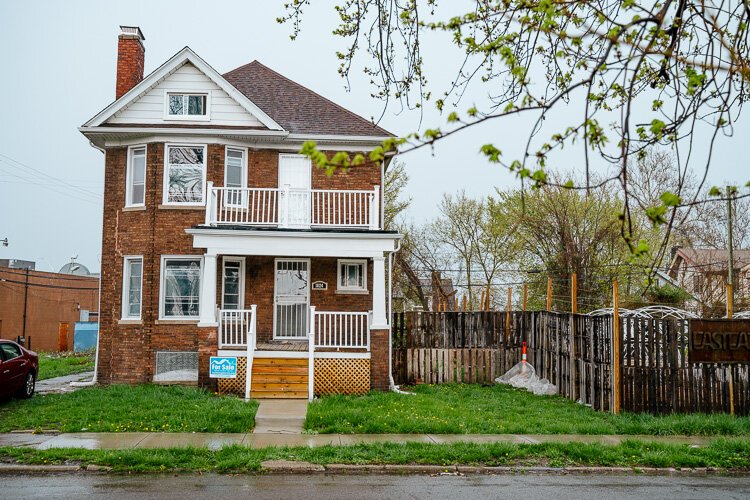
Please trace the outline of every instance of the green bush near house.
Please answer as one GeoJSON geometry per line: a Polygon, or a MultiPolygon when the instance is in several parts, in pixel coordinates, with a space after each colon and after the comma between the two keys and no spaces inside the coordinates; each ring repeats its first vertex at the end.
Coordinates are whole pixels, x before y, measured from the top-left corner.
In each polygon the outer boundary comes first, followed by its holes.
{"type": "Polygon", "coordinates": [[[502,385],[489,386],[446,384],[442,385],[421,385],[408,389],[416,395],[405,395],[389,392],[375,392],[362,396],[328,396],[309,405],[305,427],[309,432],[330,433],[373,433],[498,434],[573,434],[724,435],[750,436],[750,417],[734,417],[722,414],[655,415],[645,414],[630,414],[614,415],[596,411],[558,396],[536,396],[526,391],[502,385]]]}
{"type": "Polygon", "coordinates": [[[33,429],[53,429],[65,432],[244,432],[252,430],[258,405],[256,401],[245,402],[239,398],[227,396],[219,396],[202,389],[182,386],[145,385],[116,385],[86,388],[71,393],[36,396],[29,400],[11,400],[0,403],[0,432],[33,429]]]}
{"type": "Polygon", "coordinates": [[[37,380],[42,380],[94,370],[94,350],[79,352],[38,352],[39,371],[37,380]]]}

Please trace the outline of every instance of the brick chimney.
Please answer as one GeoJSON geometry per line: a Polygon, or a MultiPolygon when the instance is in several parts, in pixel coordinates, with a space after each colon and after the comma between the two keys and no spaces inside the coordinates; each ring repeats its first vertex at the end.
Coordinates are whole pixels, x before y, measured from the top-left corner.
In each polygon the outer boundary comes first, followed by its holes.
{"type": "Polygon", "coordinates": [[[140,82],[143,78],[145,49],[143,43],[145,39],[139,27],[131,26],[120,26],[121,31],[118,37],[117,75],[116,80],[116,99],[118,99],[140,82]]]}

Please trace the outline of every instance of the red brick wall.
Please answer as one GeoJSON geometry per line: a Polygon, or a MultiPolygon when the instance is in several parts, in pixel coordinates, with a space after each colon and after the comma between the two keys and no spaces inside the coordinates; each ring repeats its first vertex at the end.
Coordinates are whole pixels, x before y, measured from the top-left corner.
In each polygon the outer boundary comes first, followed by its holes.
{"type": "Polygon", "coordinates": [[[388,358],[388,330],[372,330],[370,335],[371,349],[371,361],[370,365],[371,373],[371,388],[374,390],[381,390],[385,391],[389,389],[388,358]]]}
{"type": "MultiPolygon", "coordinates": [[[[118,382],[132,383],[150,381],[153,376],[156,350],[199,351],[201,383],[210,383],[205,378],[209,357],[218,348],[216,328],[197,328],[197,319],[190,324],[158,322],[161,255],[202,255],[204,250],[192,248],[192,237],[183,232],[186,228],[203,223],[205,216],[203,207],[184,209],[162,207],[164,168],[164,144],[151,142],[147,145],[146,210],[124,211],[127,161],[127,147],[107,148],[105,163],[105,183],[102,252],[102,281],[99,380],[105,383],[118,382]],[[124,255],[144,255],[143,276],[142,322],[138,324],[120,324],[123,259],[124,255]]],[[[270,257],[248,257],[246,261],[246,305],[257,303],[259,340],[272,336],[274,258],[270,257]]],[[[336,295],[336,259],[313,259],[311,266],[311,281],[328,281],[328,291],[311,291],[311,302],[322,310],[350,310],[367,311],[372,308],[372,295],[336,295]]],[[[338,172],[329,178],[320,169],[313,169],[313,188],[350,189],[371,189],[380,182],[380,169],[374,166],[351,169],[348,173],[338,172]]],[[[250,150],[248,156],[248,185],[255,187],[276,187],[278,180],[278,151],[250,150]]],[[[225,146],[209,144],[207,160],[207,180],[223,185],[225,146]]],[[[221,303],[221,260],[217,264],[217,304],[221,303]]],[[[368,290],[372,289],[372,269],[368,273],[368,290]]]]}
{"type": "Polygon", "coordinates": [[[144,68],[145,50],[143,43],[137,35],[120,35],[118,39],[118,51],[116,81],[116,99],[118,99],[136,85],[143,79],[144,68]]]}

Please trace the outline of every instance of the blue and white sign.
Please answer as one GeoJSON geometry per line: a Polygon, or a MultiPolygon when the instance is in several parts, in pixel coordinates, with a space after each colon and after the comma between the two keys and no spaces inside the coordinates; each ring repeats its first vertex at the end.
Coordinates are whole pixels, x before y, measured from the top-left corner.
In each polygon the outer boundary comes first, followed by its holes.
{"type": "Polygon", "coordinates": [[[210,357],[210,365],[209,374],[210,378],[236,378],[237,374],[237,357],[210,357]]]}

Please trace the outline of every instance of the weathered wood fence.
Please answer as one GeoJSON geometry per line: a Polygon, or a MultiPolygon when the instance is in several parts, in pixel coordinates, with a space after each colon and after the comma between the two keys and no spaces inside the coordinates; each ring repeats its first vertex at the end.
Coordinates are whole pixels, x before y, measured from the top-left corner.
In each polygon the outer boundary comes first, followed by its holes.
{"type": "MultiPolygon", "coordinates": [[[[472,312],[417,312],[395,313],[393,319],[393,360],[394,378],[397,384],[422,383],[490,383],[521,360],[522,343],[527,342],[527,358],[539,375],[555,384],[560,395],[604,411],[611,411],[613,403],[613,316],[593,316],[546,312],[511,312],[509,322],[507,312],[493,311],[472,312]]],[[[690,364],[687,358],[688,320],[628,318],[621,320],[620,384],[621,411],[658,413],[681,412],[729,412],[729,373],[731,369],[735,413],[744,416],[750,412],[748,366],[735,365],[731,367],[713,364],[690,364]]]]}

